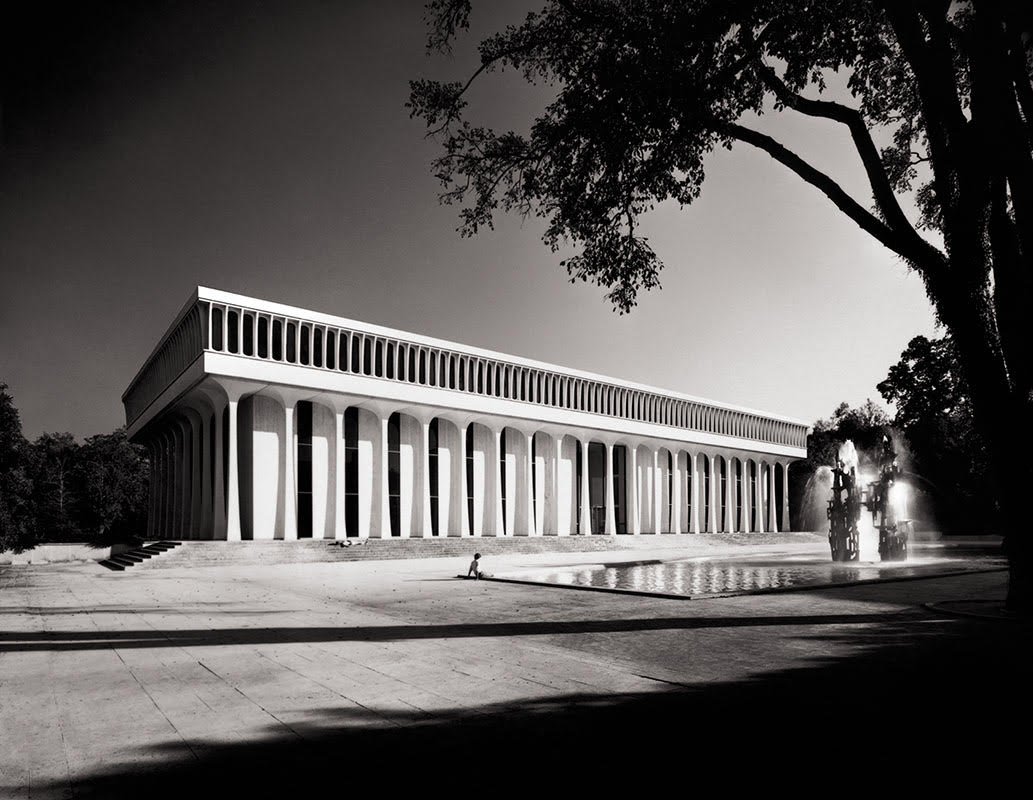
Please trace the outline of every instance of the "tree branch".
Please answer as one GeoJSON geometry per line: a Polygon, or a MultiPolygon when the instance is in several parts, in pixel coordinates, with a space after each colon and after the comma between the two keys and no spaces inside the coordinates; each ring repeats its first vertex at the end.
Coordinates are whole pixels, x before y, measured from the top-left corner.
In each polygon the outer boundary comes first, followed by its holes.
{"type": "Polygon", "coordinates": [[[921,238],[902,235],[875,216],[856,201],[830,177],[808,163],[770,136],[734,123],[718,123],[718,131],[740,141],[748,143],[767,153],[827,196],[837,207],[860,227],[888,248],[916,266],[925,274],[939,273],[945,263],[942,254],[934,247],[921,238]]]}
{"type": "Polygon", "coordinates": [[[791,91],[769,66],[758,60],[755,66],[762,80],[785,106],[809,116],[824,118],[839,122],[847,126],[866,172],[875,200],[887,224],[901,235],[911,235],[920,238],[901,208],[887,176],[877,148],[861,115],[857,110],[836,102],[815,100],[803,97],[791,91]]]}

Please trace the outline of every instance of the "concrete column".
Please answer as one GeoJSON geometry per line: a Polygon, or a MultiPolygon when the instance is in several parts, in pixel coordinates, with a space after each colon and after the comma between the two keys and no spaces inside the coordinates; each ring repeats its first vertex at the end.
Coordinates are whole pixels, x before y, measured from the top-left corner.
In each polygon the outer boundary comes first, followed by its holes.
{"type": "Polygon", "coordinates": [[[605,446],[606,450],[605,477],[605,497],[606,511],[604,532],[608,535],[615,535],[615,506],[614,487],[613,464],[613,444],[608,442],[605,446]]]}
{"type": "MultiPolygon", "coordinates": [[[[523,489],[524,525],[518,527],[517,532],[530,536],[538,535],[540,531],[536,529],[535,508],[535,496],[533,461],[534,454],[533,441],[533,434],[525,434],[523,473],[523,489]]],[[[544,497],[539,499],[543,501],[544,497]]]]}
{"type": "Polygon", "coordinates": [[[345,444],[344,411],[335,409],[335,434],[334,455],[335,471],[333,507],[334,511],[334,539],[339,540],[346,539],[345,495],[345,444]]]}
{"type": "Polygon", "coordinates": [[[201,421],[201,513],[201,539],[213,539],[213,515],[212,466],[214,454],[211,442],[211,436],[212,426],[210,416],[206,410],[202,410],[200,415],[201,421]]]}
{"type": "Polygon", "coordinates": [[[203,539],[202,530],[202,460],[201,456],[202,444],[201,416],[193,411],[190,416],[191,462],[191,524],[190,529],[191,537],[195,539],[203,539]]]}
{"type": "Polygon", "coordinates": [[[571,531],[569,519],[561,510],[561,506],[573,509],[571,486],[564,487],[561,478],[562,452],[563,434],[556,434],[552,438],[551,454],[547,454],[543,461],[545,467],[544,494],[547,500],[542,517],[544,522],[544,533],[555,535],[569,535],[571,531]],[[569,520],[565,525],[561,520],[569,520]]]}
{"type": "MultiPolygon", "coordinates": [[[[420,492],[419,496],[422,509],[422,519],[420,533],[424,538],[433,536],[432,513],[430,498],[430,462],[429,441],[430,421],[422,421],[422,437],[420,459],[421,464],[419,486],[420,492]]],[[[439,478],[440,476],[440,461],[439,463],[439,478]]],[[[440,494],[440,479],[439,481],[439,496],[440,494]]]]}
{"type": "Polygon", "coordinates": [[[154,499],[154,517],[153,534],[154,538],[159,539],[164,538],[163,511],[164,469],[164,455],[165,451],[163,434],[159,433],[154,437],[155,455],[155,461],[154,468],[155,472],[154,499]]]}
{"type": "Polygon", "coordinates": [[[682,495],[683,472],[681,468],[682,454],[675,450],[671,455],[672,476],[670,482],[672,491],[671,502],[671,516],[670,525],[673,533],[682,534],[682,495]]]}
{"type": "Polygon", "coordinates": [[[735,532],[734,501],[735,494],[733,465],[730,457],[725,459],[726,478],[725,491],[725,521],[724,532],[735,532]]]}
{"type": "Polygon", "coordinates": [[[382,538],[391,538],[390,501],[389,466],[389,441],[388,437],[390,415],[386,414],[379,418],[380,445],[380,459],[379,464],[380,490],[379,497],[374,496],[374,504],[379,506],[379,528],[375,534],[371,531],[371,535],[376,535],[382,538]]]}
{"type": "Polygon", "coordinates": [[[176,539],[185,539],[183,519],[184,485],[183,475],[184,471],[183,463],[184,459],[184,443],[183,430],[178,419],[172,423],[172,446],[171,477],[173,490],[171,507],[172,533],[176,539]]]}
{"type": "Polygon", "coordinates": [[[229,444],[227,456],[229,460],[227,496],[226,523],[226,540],[231,541],[241,541],[238,463],[237,414],[239,395],[233,394],[228,399],[229,418],[228,423],[229,444]]]}
{"type": "Polygon", "coordinates": [[[718,470],[717,458],[712,453],[709,457],[710,475],[710,484],[708,493],[709,497],[708,531],[712,533],[718,532],[720,517],[719,503],[720,499],[720,476],[718,470]]]}
{"type": "Polygon", "coordinates": [[[751,507],[750,500],[750,465],[749,461],[743,460],[743,523],[739,529],[744,533],[748,533],[754,528],[750,523],[750,511],[751,507]]]}
{"type": "Polygon", "coordinates": [[[791,530],[791,524],[789,510],[789,496],[788,473],[788,462],[782,464],[783,478],[783,492],[782,496],[783,524],[781,527],[781,532],[787,532],[791,530]]]}
{"type": "Polygon", "coordinates": [[[637,445],[633,444],[627,447],[630,462],[627,466],[631,485],[631,491],[627,493],[629,497],[629,521],[632,534],[639,535],[641,531],[641,523],[639,511],[639,482],[637,458],[637,445]]]}
{"type": "Polygon", "coordinates": [[[770,464],[768,468],[768,502],[766,507],[767,521],[767,530],[775,533],[777,526],[775,481],[775,464],[770,464]]]}
{"type": "Polygon", "coordinates": [[[146,536],[149,541],[155,539],[155,525],[156,485],[156,445],[153,439],[147,443],[148,457],[148,488],[147,511],[147,521],[146,536]]]}
{"type": "Polygon", "coordinates": [[[581,486],[581,530],[584,535],[592,535],[592,530],[590,486],[589,447],[590,443],[587,437],[580,440],[582,469],[580,480],[581,486]]]}
{"type": "MultiPolygon", "coordinates": [[[[283,540],[288,541],[297,540],[297,515],[296,506],[297,502],[296,461],[296,446],[294,428],[294,421],[295,401],[288,400],[284,402],[284,438],[283,442],[284,466],[284,517],[283,540]]],[[[300,330],[300,325],[295,327],[300,330]]],[[[300,350],[298,354],[300,359],[300,350]]]]}
{"type": "Polygon", "coordinates": [[[691,507],[690,512],[689,531],[694,534],[700,533],[700,503],[701,497],[700,484],[699,461],[696,454],[692,453],[687,453],[687,467],[690,473],[688,485],[691,507]]]}
{"type": "Polygon", "coordinates": [[[663,506],[663,487],[660,462],[660,457],[659,448],[652,448],[653,502],[653,533],[658,535],[662,532],[663,506]]]}
{"type": "Polygon", "coordinates": [[[181,524],[183,539],[195,539],[193,524],[193,500],[192,496],[193,482],[193,464],[192,430],[188,416],[184,416],[180,422],[182,438],[182,461],[181,470],[182,492],[182,520],[181,524]]]}
{"type": "Polygon", "coordinates": [[[214,435],[215,443],[213,463],[214,475],[214,499],[213,528],[214,538],[218,540],[227,540],[227,522],[225,488],[225,461],[226,455],[223,444],[224,438],[224,427],[223,412],[226,407],[226,400],[222,398],[214,403],[214,435]]]}

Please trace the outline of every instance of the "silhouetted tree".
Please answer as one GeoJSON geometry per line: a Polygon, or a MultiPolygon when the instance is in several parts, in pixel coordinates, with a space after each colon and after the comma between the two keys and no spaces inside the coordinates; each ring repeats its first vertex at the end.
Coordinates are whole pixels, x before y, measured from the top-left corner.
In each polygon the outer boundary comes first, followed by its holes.
{"type": "MultiPolygon", "coordinates": [[[[999,501],[1007,518],[1011,567],[1009,604],[1026,608],[1033,598],[1025,498],[1033,476],[1033,340],[1026,325],[1033,307],[1033,12],[1030,5],[992,0],[825,0],[760,0],[554,0],[480,43],[481,66],[468,81],[412,81],[409,106],[444,146],[434,166],[447,203],[464,203],[461,231],[469,234],[490,223],[497,209],[546,218],[546,243],[573,242],[581,251],[564,263],[572,278],[600,283],[621,312],[632,308],[639,290],[657,287],[660,262],[639,233],[638,218],[663,199],[689,204],[701,193],[705,157],[712,149],[744,143],[763,151],[826,196],[841,212],[920,274],[939,319],[951,334],[970,389],[974,420],[987,444],[999,501]],[[781,142],[747,125],[749,115],[774,108],[841,124],[850,135],[870,186],[873,208],[781,142]],[[533,123],[528,136],[489,130],[464,119],[465,93],[473,79],[506,68],[556,88],[556,98],[533,123]],[[808,88],[821,94],[829,71],[847,73],[852,105],[806,95],[808,88]],[[912,195],[919,215],[911,221],[897,196],[912,195]],[[880,151],[872,131],[892,142],[880,151]]],[[[471,0],[433,0],[428,6],[429,50],[449,51],[457,32],[468,27],[471,0]]]]}
{"type": "Polygon", "coordinates": [[[79,451],[76,468],[77,498],[76,517],[86,537],[100,541],[122,540],[142,534],[146,525],[146,503],[148,487],[148,464],[145,449],[128,441],[124,428],[120,428],[110,434],[97,435],[87,438],[79,451]]]}
{"type": "Polygon", "coordinates": [[[986,446],[975,427],[969,390],[950,336],[932,340],[920,335],[911,340],[898,363],[890,367],[887,378],[876,387],[887,401],[895,404],[897,411],[894,424],[903,433],[911,455],[911,469],[921,477],[923,487],[934,499],[934,508],[939,526],[946,530],[984,531],[998,524],[998,505],[988,478],[988,456],[986,446]]]}
{"type": "Polygon", "coordinates": [[[40,538],[47,541],[73,541],[81,537],[72,515],[75,507],[75,490],[73,474],[77,461],[79,447],[71,433],[44,433],[35,440],[29,450],[31,468],[33,513],[40,538]]]}
{"type": "Polygon", "coordinates": [[[29,445],[23,437],[19,414],[5,383],[0,383],[0,551],[9,550],[19,551],[35,544],[35,528],[31,502],[32,486],[27,470],[29,445]]]}

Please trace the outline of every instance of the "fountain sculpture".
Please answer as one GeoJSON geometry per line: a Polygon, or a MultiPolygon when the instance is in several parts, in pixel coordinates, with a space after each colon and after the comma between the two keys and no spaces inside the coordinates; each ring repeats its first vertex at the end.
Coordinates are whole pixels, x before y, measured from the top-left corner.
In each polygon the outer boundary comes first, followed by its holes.
{"type": "Polygon", "coordinates": [[[899,561],[907,559],[908,545],[912,532],[912,523],[907,514],[907,485],[900,480],[901,471],[897,463],[895,450],[889,438],[885,436],[879,458],[878,476],[870,480],[859,480],[857,454],[851,442],[846,442],[840,450],[840,456],[833,471],[832,496],[828,503],[827,515],[830,522],[829,541],[833,561],[858,561],[860,557],[860,538],[859,525],[863,508],[872,514],[872,527],[878,531],[878,550],[881,561],[899,561]]]}

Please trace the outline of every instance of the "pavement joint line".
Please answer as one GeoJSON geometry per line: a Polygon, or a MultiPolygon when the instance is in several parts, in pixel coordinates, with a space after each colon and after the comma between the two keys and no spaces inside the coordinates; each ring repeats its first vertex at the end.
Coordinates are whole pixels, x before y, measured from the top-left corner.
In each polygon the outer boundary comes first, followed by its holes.
{"type": "Polygon", "coordinates": [[[256,649],[256,653],[260,656],[306,680],[311,682],[352,703],[368,711],[389,723],[398,726],[398,724],[377,710],[358,701],[309,676],[294,669],[288,665],[281,662],[273,658],[260,650],[256,649]]]}
{"type": "Polygon", "coordinates": [[[201,666],[236,692],[247,701],[255,706],[274,720],[301,741],[305,741],[305,738],[286,722],[282,720],[255,700],[242,691],[235,685],[224,678],[207,665],[200,661],[197,661],[201,666]]]}
{"type": "Polygon", "coordinates": [[[200,760],[199,756],[189,742],[183,735],[157,702],[136,674],[132,667],[124,660],[114,645],[112,645],[112,649],[141,689],[178,737],[190,752],[192,757],[196,760],[200,760]]]}

